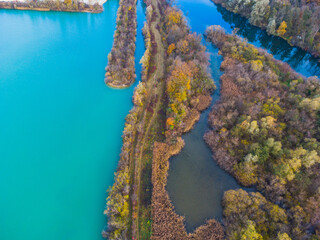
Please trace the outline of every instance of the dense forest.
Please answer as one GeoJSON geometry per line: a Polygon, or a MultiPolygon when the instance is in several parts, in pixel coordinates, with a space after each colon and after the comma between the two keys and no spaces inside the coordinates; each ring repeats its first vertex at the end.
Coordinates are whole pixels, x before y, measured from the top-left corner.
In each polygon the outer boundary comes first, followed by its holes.
{"type": "Polygon", "coordinates": [[[137,0],[120,0],[117,15],[116,25],[116,29],[114,35],[114,40],[112,49],[108,56],[108,65],[106,68],[105,80],[106,84],[112,87],[119,88],[129,87],[135,80],[135,59],[134,57],[136,45],[136,31],[137,25],[136,6],[137,0]]]}
{"type": "Polygon", "coordinates": [[[224,213],[224,223],[228,239],[320,239],[320,233],[320,141],[320,86],[319,79],[315,77],[306,78],[293,71],[288,64],[276,60],[264,50],[255,47],[235,35],[228,35],[220,26],[212,26],[207,29],[206,38],[219,48],[219,53],[223,56],[224,60],[221,66],[224,72],[221,78],[221,98],[214,107],[209,117],[209,122],[212,130],[205,134],[205,139],[212,150],[215,159],[221,167],[232,174],[243,186],[255,186],[259,192],[248,193],[243,190],[234,190],[226,192],[223,199],[224,213]]]}
{"type": "Polygon", "coordinates": [[[49,11],[57,11],[80,12],[84,12],[99,13],[103,11],[103,6],[97,3],[92,5],[93,4],[87,4],[79,1],[73,0],[55,1],[57,0],[49,1],[40,1],[34,0],[36,1],[20,2],[0,2],[0,9],[11,9],[24,10],[29,9],[27,10],[49,11]]]}
{"type": "Polygon", "coordinates": [[[315,56],[320,57],[320,2],[317,0],[298,0],[300,1],[292,0],[213,0],[213,2],[220,4],[228,10],[248,18],[250,23],[261,28],[266,29],[269,34],[278,36],[286,40],[291,44],[302,48],[310,52],[315,56]]]}

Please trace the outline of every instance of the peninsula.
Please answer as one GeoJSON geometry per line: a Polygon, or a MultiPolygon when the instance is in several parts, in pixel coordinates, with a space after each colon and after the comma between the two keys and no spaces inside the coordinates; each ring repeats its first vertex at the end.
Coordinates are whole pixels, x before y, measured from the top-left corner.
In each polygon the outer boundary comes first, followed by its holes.
{"type": "Polygon", "coordinates": [[[137,23],[136,8],[137,0],[119,0],[119,6],[117,16],[117,22],[116,29],[114,35],[114,40],[112,49],[108,56],[108,66],[106,67],[105,82],[108,86],[116,88],[122,88],[129,87],[134,81],[136,77],[135,72],[135,61],[134,57],[136,45],[136,33],[137,23]]]}

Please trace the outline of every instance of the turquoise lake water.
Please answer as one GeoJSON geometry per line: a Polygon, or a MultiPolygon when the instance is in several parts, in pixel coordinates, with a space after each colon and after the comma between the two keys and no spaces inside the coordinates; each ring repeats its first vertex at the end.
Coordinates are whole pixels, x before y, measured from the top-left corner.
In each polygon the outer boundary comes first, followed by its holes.
{"type": "MultiPolygon", "coordinates": [[[[121,138],[125,117],[132,106],[131,99],[134,87],[120,91],[108,88],[104,83],[104,69],[107,63],[107,56],[112,46],[118,0],[110,0],[104,5],[105,11],[100,14],[0,10],[0,192],[0,240],[76,240],[101,239],[101,232],[106,223],[106,219],[103,214],[107,188],[113,183],[113,174],[116,169],[121,147],[121,138]]],[[[140,30],[137,37],[138,45],[136,53],[137,72],[140,72],[139,60],[144,52],[143,39],[140,30]]],[[[138,4],[139,30],[143,25],[144,18],[143,8],[138,4]]]]}
{"type": "MultiPolygon", "coordinates": [[[[99,14],[0,10],[0,191],[0,240],[89,240],[101,239],[101,231],[106,223],[106,218],[102,214],[105,206],[106,190],[113,182],[113,174],[116,169],[121,147],[121,137],[125,117],[132,106],[131,99],[134,86],[124,90],[116,90],[106,87],[103,80],[107,61],[107,54],[111,51],[118,1],[110,0],[104,5],[105,11],[99,14]]],[[[201,224],[207,218],[221,218],[222,212],[220,202],[223,191],[239,187],[233,178],[216,166],[202,138],[203,133],[207,130],[207,111],[203,115],[193,131],[185,136],[186,146],[180,155],[172,159],[168,184],[168,190],[178,213],[186,216],[188,231],[201,224]]],[[[209,0],[194,1],[188,0],[178,0],[177,3],[187,15],[192,30],[202,34],[207,26],[214,24],[220,24],[230,32],[235,27],[240,28],[239,33],[257,46],[265,47],[279,59],[287,61],[298,71],[308,76],[319,73],[319,63],[308,54],[296,48],[292,48],[282,40],[265,34],[265,32],[249,25],[247,21],[218,7],[209,0]]],[[[140,67],[138,63],[144,51],[143,40],[141,33],[144,19],[144,8],[139,1],[138,8],[138,26],[136,60],[137,74],[139,80],[140,67]]],[[[206,43],[211,56],[212,74],[217,84],[220,74],[219,67],[222,59],[217,54],[217,49],[206,43]]],[[[219,89],[215,92],[214,101],[219,98],[219,89]]]]}

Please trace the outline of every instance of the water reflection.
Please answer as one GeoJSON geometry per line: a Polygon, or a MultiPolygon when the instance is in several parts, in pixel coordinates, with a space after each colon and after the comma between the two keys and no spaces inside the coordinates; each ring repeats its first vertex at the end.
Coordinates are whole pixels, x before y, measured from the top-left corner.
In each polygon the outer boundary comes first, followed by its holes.
{"type": "Polygon", "coordinates": [[[230,24],[232,29],[237,28],[239,29],[238,34],[239,35],[247,39],[251,43],[257,46],[268,50],[269,53],[273,54],[276,58],[286,62],[292,66],[295,70],[307,76],[317,75],[318,77],[320,74],[320,65],[319,61],[310,54],[300,48],[290,46],[286,41],[281,38],[274,36],[269,35],[263,30],[250,24],[248,20],[238,15],[228,11],[216,3],[217,10],[221,14],[224,21],[230,24]]]}
{"type": "MultiPolygon", "coordinates": [[[[185,217],[186,228],[188,232],[192,232],[197,227],[203,224],[206,219],[215,218],[221,221],[222,214],[221,200],[224,192],[231,189],[242,188],[237,183],[233,177],[221,169],[212,158],[212,153],[203,140],[203,135],[208,129],[207,121],[210,109],[204,112],[193,130],[183,136],[185,142],[185,146],[179,155],[175,156],[170,159],[170,164],[167,188],[171,199],[175,207],[177,213],[185,217]]],[[[211,60],[212,74],[215,80],[219,79],[221,73],[219,69],[222,60],[221,56],[217,55],[218,50],[208,44],[207,46],[211,54],[211,60]]],[[[216,80],[217,89],[213,96],[212,106],[219,98],[220,90],[220,84],[216,80]]]]}

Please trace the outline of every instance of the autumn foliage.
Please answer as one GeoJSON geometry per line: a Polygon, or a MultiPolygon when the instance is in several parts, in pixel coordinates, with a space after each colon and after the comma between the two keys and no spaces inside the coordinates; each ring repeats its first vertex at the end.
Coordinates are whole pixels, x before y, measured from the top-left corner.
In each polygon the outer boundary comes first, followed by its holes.
{"type": "Polygon", "coordinates": [[[282,234],[288,232],[288,216],[286,215],[286,211],[277,205],[268,201],[259,193],[248,193],[241,189],[237,190],[230,190],[225,193],[223,198],[224,216],[224,221],[226,225],[227,238],[231,240],[244,239],[277,239],[278,233],[282,234]]]}
{"type": "Polygon", "coordinates": [[[189,126],[190,119],[192,126],[199,116],[192,109],[197,109],[195,105],[199,104],[206,105],[201,111],[208,107],[210,105],[210,101],[201,101],[206,99],[202,96],[208,96],[208,98],[215,87],[207,70],[208,64],[208,57],[205,52],[205,48],[201,43],[201,38],[195,34],[190,32],[183,17],[182,12],[175,8],[171,7],[167,7],[165,11],[164,23],[166,31],[167,55],[167,62],[168,76],[166,82],[166,87],[168,98],[168,107],[167,115],[174,124],[168,124],[168,136],[190,130],[189,126]]]}
{"type": "Polygon", "coordinates": [[[279,36],[284,36],[287,31],[287,24],[284,20],[280,25],[277,31],[277,34],[281,35],[279,36]]]}
{"type": "Polygon", "coordinates": [[[216,3],[220,4],[228,10],[241,15],[249,19],[249,23],[267,30],[268,34],[279,36],[281,37],[291,44],[302,48],[317,57],[320,57],[320,7],[319,0],[304,0],[300,1],[290,0],[245,0],[247,1],[239,0],[212,0],[216,3]]]}
{"type": "Polygon", "coordinates": [[[235,176],[239,182],[246,186],[255,186],[264,196],[252,194],[249,196],[245,193],[241,192],[225,195],[225,207],[224,211],[227,235],[232,239],[237,239],[245,232],[256,231],[255,237],[260,235],[265,239],[290,239],[316,239],[320,237],[320,179],[319,175],[320,165],[320,106],[319,101],[320,87],[319,80],[315,77],[306,78],[293,71],[288,65],[274,59],[270,54],[249,44],[244,40],[234,35],[228,35],[219,26],[212,26],[207,29],[206,33],[207,39],[211,41],[219,48],[224,60],[221,66],[225,73],[221,78],[222,84],[221,99],[214,107],[209,117],[209,122],[212,128],[205,136],[205,140],[213,151],[215,159],[220,166],[235,176]],[[255,207],[261,208],[261,204],[257,203],[245,206],[240,205],[248,202],[250,198],[265,202],[258,217],[254,211],[255,207]]]}

